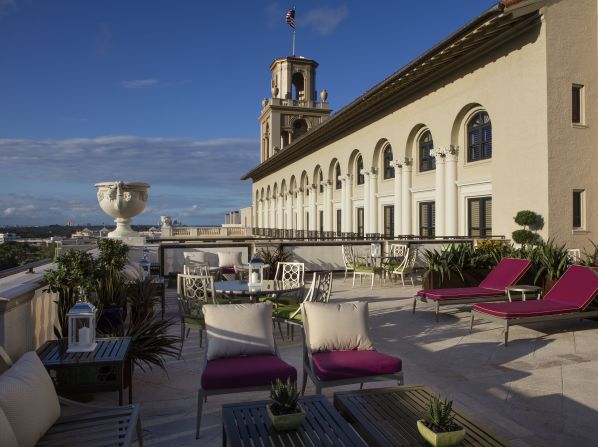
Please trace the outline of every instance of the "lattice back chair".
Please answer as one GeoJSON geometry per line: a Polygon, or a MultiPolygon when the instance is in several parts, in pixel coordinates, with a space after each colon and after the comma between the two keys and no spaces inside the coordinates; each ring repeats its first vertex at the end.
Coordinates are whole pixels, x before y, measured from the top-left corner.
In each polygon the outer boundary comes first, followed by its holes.
{"type": "Polygon", "coordinates": [[[408,245],[406,244],[391,244],[390,246],[389,253],[389,257],[400,259],[405,257],[408,250],[408,245]]]}
{"type": "Polygon", "coordinates": [[[182,352],[184,341],[188,336],[191,329],[188,325],[198,327],[201,347],[203,343],[203,332],[205,329],[205,323],[202,311],[203,305],[209,303],[216,304],[216,295],[213,277],[208,275],[179,274],[177,277],[177,297],[181,322],[181,344],[179,354],[179,359],[182,352]]]}
{"type": "Polygon", "coordinates": [[[354,257],[355,257],[352,245],[341,245],[342,253],[345,270],[344,280],[346,280],[348,272],[352,272],[354,269],[354,257]]]}
{"type": "MultiPolygon", "coordinates": [[[[304,282],[305,267],[304,263],[298,262],[278,262],[277,265],[275,275],[275,280],[279,280],[291,287],[297,287],[300,289],[295,293],[281,296],[288,298],[290,297],[296,303],[302,300],[304,293],[303,287],[305,283],[304,282]]],[[[280,300],[278,296],[275,300],[279,303],[289,304],[287,300],[280,300]]]]}
{"type": "MultiPolygon", "coordinates": [[[[319,272],[314,272],[312,281],[308,290],[302,302],[328,302],[330,298],[332,290],[332,281],[333,271],[319,272]]],[[[287,336],[293,341],[294,333],[294,325],[302,326],[301,313],[301,305],[294,305],[280,306],[273,310],[273,318],[275,323],[277,323],[281,335],[284,339],[281,327],[281,323],[286,323],[287,327],[287,336]]]]}
{"type": "Polygon", "coordinates": [[[405,275],[409,275],[411,280],[412,286],[414,286],[413,273],[414,267],[417,260],[418,255],[419,251],[417,248],[409,248],[400,266],[389,272],[390,275],[396,276],[400,276],[402,283],[403,287],[405,287],[404,278],[405,275]]]}
{"type": "Polygon", "coordinates": [[[191,264],[185,264],[183,267],[183,274],[187,275],[206,276],[210,276],[209,267],[208,263],[193,263],[191,264]]]}

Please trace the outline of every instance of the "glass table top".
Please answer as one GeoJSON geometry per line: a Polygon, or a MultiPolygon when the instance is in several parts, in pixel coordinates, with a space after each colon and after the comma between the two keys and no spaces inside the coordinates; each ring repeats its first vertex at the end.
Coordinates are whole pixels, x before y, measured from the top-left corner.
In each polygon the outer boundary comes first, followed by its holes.
{"type": "Polygon", "coordinates": [[[296,282],[273,280],[265,280],[259,284],[250,286],[247,281],[232,280],[230,281],[219,281],[215,283],[215,288],[217,292],[224,293],[242,295],[249,295],[276,294],[295,291],[300,289],[304,285],[296,282]]]}

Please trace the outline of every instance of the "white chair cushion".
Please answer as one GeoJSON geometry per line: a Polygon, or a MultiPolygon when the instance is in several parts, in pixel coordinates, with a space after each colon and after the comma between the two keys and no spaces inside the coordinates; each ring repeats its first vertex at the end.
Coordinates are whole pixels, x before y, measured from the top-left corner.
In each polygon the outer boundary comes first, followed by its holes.
{"type": "Polygon", "coordinates": [[[188,264],[199,263],[201,264],[208,263],[207,256],[206,252],[200,251],[186,251],[182,254],[184,255],[185,263],[188,264]]]}
{"type": "Polygon", "coordinates": [[[232,267],[236,265],[242,265],[242,252],[218,252],[219,263],[219,267],[232,267]]]}
{"type": "Polygon", "coordinates": [[[8,420],[1,407],[0,408],[0,446],[5,447],[19,447],[16,438],[15,434],[8,420]]]}
{"type": "Polygon", "coordinates": [[[0,406],[3,411],[13,430],[20,447],[33,447],[37,442],[57,420],[60,415],[60,406],[54,386],[44,366],[35,352],[27,352],[8,370],[0,378],[0,406]]]}
{"type": "Polygon", "coordinates": [[[207,355],[208,360],[219,358],[249,355],[275,354],[275,349],[272,325],[272,303],[258,303],[250,304],[203,305],[203,309],[208,342],[207,355]]]}
{"type": "Polygon", "coordinates": [[[122,271],[122,274],[126,281],[131,282],[135,281],[141,278],[142,277],[137,270],[132,265],[128,264],[126,264],[122,271]]]}
{"type": "Polygon", "coordinates": [[[368,321],[368,302],[325,303],[313,302],[303,302],[302,307],[302,319],[306,336],[307,347],[313,352],[347,350],[373,350],[374,346],[371,340],[368,321]]]}

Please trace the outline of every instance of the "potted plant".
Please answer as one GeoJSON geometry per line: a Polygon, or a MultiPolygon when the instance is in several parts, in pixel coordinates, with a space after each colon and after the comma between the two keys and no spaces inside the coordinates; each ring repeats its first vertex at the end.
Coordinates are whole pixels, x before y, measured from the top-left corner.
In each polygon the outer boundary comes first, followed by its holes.
{"type": "Polygon", "coordinates": [[[127,285],[127,296],[131,312],[131,319],[135,322],[141,321],[147,317],[153,316],[153,311],[154,305],[160,301],[160,297],[156,286],[149,277],[143,279],[139,279],[127,285]]]}
{"type": "Polygon", "coordinates": [[[271,250],[269,247],[263,247],[258,250],[255,256],[261,259],[266,264],[271,266],[268,273],[268,279],[274,279],[276,272],[276,267],[279,262],[285,262],[289,261],[291,257],[290,253],[284,251],[284,247],[280,244],[271,250]]]}
{"type": "Polygon", "coordinates": [[[97,324],[98,330],[104,330],[112,326],[121,327],[126,317],[126,285],[120,271],[110,268],[99,269],[94,285],[95,296],[94,301],[99,315],[97,324]]]}
{"type": "Polygon", "coordinates": [[[561,245],[557,245],[553,239],[548,239],[545,243],[541,243],[535,247],[535,253],[530,257],[537,265],[536,275],[533,282],[537,284],[540,279],[543,279],[544,293],[548,292],[556,282],[565,272],[569,266],[569,256],[565,244],[561,245]]]}
{"type": "Polygon", "coordinates": [[[298,401],[299,394],[294,383],[288,378],[286,383],[278,379],[272,385],[270,396],[273,402],[267,405],[267,412],[270,419],[275,430],[280,431],[285,431],[294,430],[301,426],[305,418],[305,413],[298,401]]]}
{"type": "Polygon", "coordinates": [[[459,445],[465,437],[465,429],[454,422],[454,416],[452,413],[452,402],[446,399],[441,399],[440,396],[433,396],[429,403],[429,411],[425,418],[417,421],[418,430],[422,437],[431,445],[435,447],[451,447],[459,445]]]}

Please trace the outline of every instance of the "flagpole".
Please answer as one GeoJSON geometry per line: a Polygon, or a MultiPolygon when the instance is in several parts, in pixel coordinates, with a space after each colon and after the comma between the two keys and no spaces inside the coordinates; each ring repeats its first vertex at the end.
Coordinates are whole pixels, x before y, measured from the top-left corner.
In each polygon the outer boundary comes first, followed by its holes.
{"type": "Polygon", "coordinates": [[[296,33],[295,29],[293,29],[292,44],[292,56],[295,56],[295,33],[296,33]]]}

